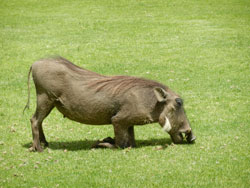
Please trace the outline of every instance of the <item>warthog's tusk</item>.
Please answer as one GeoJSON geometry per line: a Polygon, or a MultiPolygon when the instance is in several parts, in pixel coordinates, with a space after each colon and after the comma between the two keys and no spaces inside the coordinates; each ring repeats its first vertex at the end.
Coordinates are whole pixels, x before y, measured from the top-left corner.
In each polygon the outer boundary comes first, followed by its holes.
{"type": "Polygon", "coordinates": [[[170,123],[168,118],[166,116],[165,119],[165,123],[163,127],[163,129],[165,132],[169,132],[172,128],[171,124],[170,123]]]}

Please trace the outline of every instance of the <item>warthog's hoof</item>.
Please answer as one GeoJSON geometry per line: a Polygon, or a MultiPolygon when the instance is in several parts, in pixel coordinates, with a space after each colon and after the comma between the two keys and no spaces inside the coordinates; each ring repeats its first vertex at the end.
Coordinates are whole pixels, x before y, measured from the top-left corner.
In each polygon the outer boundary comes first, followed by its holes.
{"type": "Polygon", "coordinates": [[[115,139],[111,138],[112,137],[109,137],[105,138],[101,141],[105,142],[115,145],[115,139]]]}
{"type": "Polygon", "coordinates": [[[35,152],[36,151],[34,147],[31,147],[27,150],[30,152],[35,152]]]}
{"type": "Polygon", "coordinates": [[[97,142],[92,145],[92,148],[108,148],[113,149],[111,148],[116,148],[115,144],[115,140],[110,137],[108,137],[106,138],[101,141],[98,140],[97,142]]]}
{"type": "Polygon", "coordinates": [[[109,144],[111,143],[103,142],[99,142],[101,143],[97,143],[94,147],[91,148],[108,148],[113,149],[111,148],[116,148],[115,145],[109,144]]]}
{"type": "Polygon", "coordinates": [[[47,142],[41,142],[41,146],[45,148],[49,146],[49,143],[47,142]]]}
{"type": "Polygon", "coordinates": [[[39,152],[43,152],[43,149],[40,147],[35,147],[33,146],[29,148],[29,152],[34,152],[38,151],[39,152]]]}

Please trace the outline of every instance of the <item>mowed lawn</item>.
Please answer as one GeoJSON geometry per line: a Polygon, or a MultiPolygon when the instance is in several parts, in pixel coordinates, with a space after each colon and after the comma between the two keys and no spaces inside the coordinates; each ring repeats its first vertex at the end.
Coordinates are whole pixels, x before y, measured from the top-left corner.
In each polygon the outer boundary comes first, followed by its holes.
{"type": "Polygon", "coordinates": [[[91,1],[77,0],[73,1],[59,0],[42,1],[38,0],[0,0],[0,188],[11,187],[99,187],[130,188],[177,187],[226,187],[250,187],[250,54],[250,0],[188,0],[101,0],[91,1]],[[22,114],[27,98],[27,76],[29,68],[34,61],[50,55],[60,55],[82,67],[106,75],[131,75],[156,80],[167,85],[183,97],[187,114],[197,139],[196,143],[191,145],[173,145],[168,134],[164,133],[158,124],[135,127],[137,148],[131,149],[91,149],[91,145],[96,141],[114,135],[112,126],[89,126],[70,121],[55,109],[44,122],[44,131],[50,146],[41,153],[27,151],[32,141],[32,137],[29,119],[35,111],[36,104],[35,89],[31,83],[31,108],[22,114]]]}

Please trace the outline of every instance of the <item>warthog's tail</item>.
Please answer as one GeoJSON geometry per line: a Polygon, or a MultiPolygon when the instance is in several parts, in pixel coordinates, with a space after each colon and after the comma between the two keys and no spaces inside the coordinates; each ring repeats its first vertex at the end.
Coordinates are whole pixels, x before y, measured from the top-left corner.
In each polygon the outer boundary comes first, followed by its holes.
{"type": "Polygon", "coordinates": [[[23,115],[25,111],[28,107],[29,110],[30,102],[30,77],[32,69],[32,67],[31,65],[28,75],[28,79],[27,83],[28,87],[28,98],[26,106],[24,108],[23,113],[23,115]]]}

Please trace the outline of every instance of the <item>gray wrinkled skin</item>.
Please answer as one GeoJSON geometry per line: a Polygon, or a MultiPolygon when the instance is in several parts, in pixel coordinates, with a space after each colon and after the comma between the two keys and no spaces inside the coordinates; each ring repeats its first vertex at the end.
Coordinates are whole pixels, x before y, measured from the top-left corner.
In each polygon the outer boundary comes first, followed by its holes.
{"type": "MultiPolygon", "coordinates": [[[[134,125],[143,125],[158,122],[170,135],[174,143],[182,143],[183,139],[182,133],[186,134],[188,143],[196,140],[193,134],[189,123],[184,111],[182,99],[166,86],[157,82],[141,78],[126,76],[105,76],[83,69],[60,57],[41,60],[36,62],[31,66],[28,78],[29,78],[31,71],[36,89],[37,99],[37,107],[35,112],[31,119],[31,123],[33,139],[33,144],[31,150],[42,151],[41,143],[48,145],[43,132],[42,125],[43,120],[47,117],[53,108],[55,107],[67,118],[77,122],[92,125],[99,125],[112,124],[114,129],[115,138],[113,146],[122,148],[129,147],[135,147],[134,125]]],[[[29,95],[28,102],[25,108],[29,106],[29,95]]],[[[110,148],[110,144],[101,144],[106,145],[110,148]]],[[[28,90],[29,88],[29,79],[28,80],[28,90]]]]}

